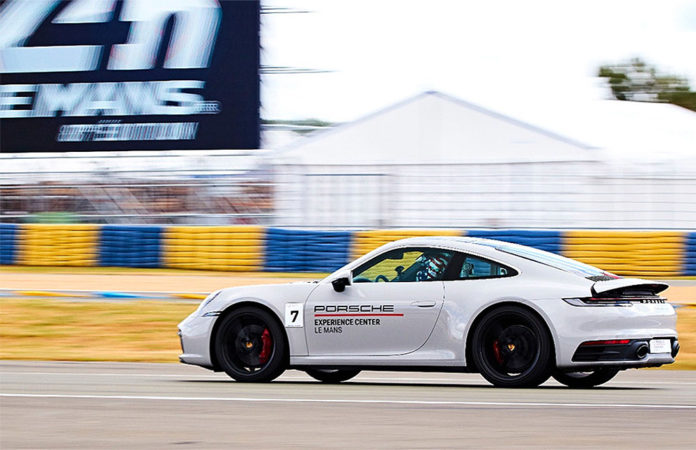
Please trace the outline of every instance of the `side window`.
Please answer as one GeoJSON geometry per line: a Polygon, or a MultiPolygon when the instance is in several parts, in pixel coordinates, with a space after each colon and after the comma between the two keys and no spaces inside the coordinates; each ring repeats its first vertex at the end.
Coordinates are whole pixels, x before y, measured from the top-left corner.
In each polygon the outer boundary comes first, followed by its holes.
{"type": "Polygon", "coordinates": [[[406,248],[393,250],[378,256],[353,270],[353,282],[359,283],[364,282],[406,282],[429,281],[438,281],[443,279],[447,266],[453,257],[453,252],[438,249],[418,248],[406,248]]]}
{"type": "Polygon", "coordinates": [[[517,271],[504,265],[480,257],[469,255],[461,255],[463,258],[462,264],[460,270],[454,274],[454,278],[459,280],[464,279],[497,278],[517,275],[517,271]]]}

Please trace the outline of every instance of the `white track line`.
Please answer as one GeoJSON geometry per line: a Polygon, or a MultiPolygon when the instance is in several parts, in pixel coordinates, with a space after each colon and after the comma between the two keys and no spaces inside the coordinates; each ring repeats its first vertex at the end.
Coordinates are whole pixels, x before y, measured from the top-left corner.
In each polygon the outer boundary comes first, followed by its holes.
{"type": "Polygon", "coordinates": [[[620,408],[643,409],[696,409],[696,405],[635,404],[587,403],[561,403],[539,402],[499,402],[477,401],[433,401],[411,400],[345,399],[280,398],[230,397],[184,397],[174,396],[98,395],[48,394],[30,394],[0,393],[0,397],[19,398],[43,398],[76,399],[121,400],[185,401],[243,402],[268,403],[326,403],[349,404],[386,404],[440,406],[473,406],[514,407],[589,408],[620,408]]]}

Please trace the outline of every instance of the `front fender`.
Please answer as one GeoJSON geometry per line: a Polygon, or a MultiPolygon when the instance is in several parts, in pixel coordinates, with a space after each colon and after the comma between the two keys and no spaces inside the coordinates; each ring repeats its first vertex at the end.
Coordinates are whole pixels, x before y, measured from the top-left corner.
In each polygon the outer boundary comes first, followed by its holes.
{"type": "MultiPolygon", "coordinates": [[[[243,306],[257,306],[265,309],[273,315],[284,330],[286,335],[290,356],[306,356],[308,352],[304,327],[287,327],[285,321],[286,304],[299,304],[304,305],[309,294],[316,288],[317,284],[313,283],[295,283],[283,285],[254,286],[243,288],[232,288],[224,291],[201,311],[201,315],[210,314],[217,314],[215,322],[211,331],[210,348],[213,349],[216,331],[222,317],[234,309],[243,306]]],[[[304,306],[301,310],[304,316],[304,306]]]]}

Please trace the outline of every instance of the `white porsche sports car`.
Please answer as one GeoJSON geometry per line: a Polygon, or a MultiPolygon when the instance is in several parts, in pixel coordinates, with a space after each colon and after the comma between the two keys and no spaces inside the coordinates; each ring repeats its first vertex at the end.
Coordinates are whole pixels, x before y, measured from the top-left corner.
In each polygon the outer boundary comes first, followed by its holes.
{"type": "Polygon", "coordinates": [[[349,264],[318,282],[227,288],[212,293],[179,326],[182,348],[181,362],[224,372],[239,382],[270,382],[287,369],[302,369],[318,380],[329,382],[346,381],[363,370],[388,370],[478,372],[494,385],[508,387],[538,386],[551,376],[569,387],[588,387],[605,383],[621,369],[659,366],[672,363],[679,349],[675,309],[659,295],[668,285],[648,280],[623,278],[573,260],[525,246],[484,239],[460,237],[407,238],[383,246],[349,264]]]}

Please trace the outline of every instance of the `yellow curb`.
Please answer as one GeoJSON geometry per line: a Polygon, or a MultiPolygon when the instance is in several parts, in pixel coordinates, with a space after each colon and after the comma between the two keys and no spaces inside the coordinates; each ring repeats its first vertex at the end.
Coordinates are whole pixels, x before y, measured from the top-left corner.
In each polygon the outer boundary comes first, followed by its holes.
{"type": "Polygon", "coordinates": [[[16,294],[24,296],[32,296],[55,297],[67,297],[71,298],[80,297],[87,297],[89,296],[84,294],[56,292],[44,291],[16,291],[16,294]]]}

